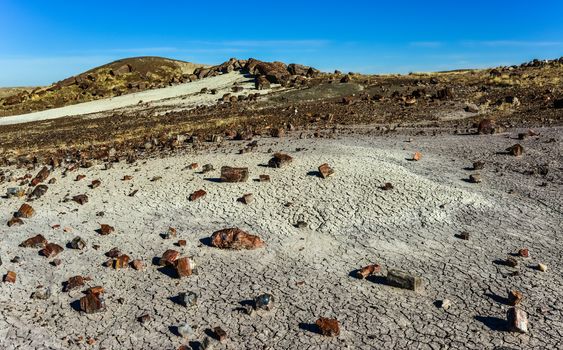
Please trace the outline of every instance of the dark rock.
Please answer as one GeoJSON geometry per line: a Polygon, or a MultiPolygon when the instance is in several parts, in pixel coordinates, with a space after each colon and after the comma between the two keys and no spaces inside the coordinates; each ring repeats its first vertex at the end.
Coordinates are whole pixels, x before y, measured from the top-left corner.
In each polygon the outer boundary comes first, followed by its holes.
{"type": "Polygon", "coordinates": [[[248,168],[236,168],[227,166],[223,166],[221,169],[221,181],[224,182],[245,182],[247,181],[249,172],[248,173],[248,168]]]}
{"type": "Polygon", "coordinates": [[[266,244],[264,242],[260,237],[250,234],[249,234],[238,228],[229,228],[214,232],[211,238],[211,245],[218,248],[225,249],[232,249],[236,250],[245,249],[254,249],[262,247],[266,244]]]}
{"type": "Polygon", "coordinates": [[[64,250],[61,246],[54,243],[49,243],[40,251],[42,255],[48,258],[56,256],[64,250]]]}
{"type": "Polygon", "coordinates": [[[340,326],[338,320],[334,319],[327,318],[321,317],[315,323],[318,328],[320,333],[325,336],[338,336],[340,333],[340,326]]]}
{"type": "Polygon", "coordinates": [[[420,277],[414,276],[406,272],[392,269],[388,271],[387,276],[387,283],[392,286],[400,288],[412,290],[416,292],[422,290],[422,281],[420,277]]]}
{"type": "Polygon", "coordinates": [[[291,163],[293,159],[292,157],[286,154],[280,153],[274,153],[273,158],[269,160],[268,165],[269,166],[275,168],[280,168],[291,163]]]}
{"type": "Polygon", "coordinates": [[[74,249],[76,249],[81,250],[85,248],[86,244],[86,243],[81,237],[77,236],[70,242],[70,246],[74,249]]]}
{"type": "Polygon", "coordinates": [[[39,234],[35,236],[30,238],[29,238],[21,243],[19,246],[21,247],[34,248],[44,248],[48,242],[47,241],[43,235],[39,234]]]}

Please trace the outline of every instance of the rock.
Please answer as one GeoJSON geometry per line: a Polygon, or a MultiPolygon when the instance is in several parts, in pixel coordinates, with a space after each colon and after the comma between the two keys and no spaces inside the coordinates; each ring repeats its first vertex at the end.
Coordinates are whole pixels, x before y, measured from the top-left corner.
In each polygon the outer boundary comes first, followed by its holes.
{"type": "Polygon", "coordinates": [[[44,195],[45,195],[48,189],[48,186],[43,184],[36,186],[32,192],[28,197],[28,199],[33,200],[38,199],[44,195]]]}
{"type": "Polygon", "coordinates": [[[97,179],[96,179],[92,181],[89,187],[92,189],[94,189],[100,186],[101,185],[101,181],[97,179]]]}
{"type": "Polygon", "coordinates": [[[511,257],[508,257],[504,262],[505,265],[511,267],[516,267],[518,266],[518,262],[515,258],[511,257]]]}
{"type": "Polygon", "coordinates": [[[514,306],[519,305],[523,298],[523,293],[517,290],[512,290],[508,292],[508,300],[510,304],[510,305],[514,306]]]}
{"type": "Polygon", "coordinates": [[[188,257],[184,257],[177,259],[175,262],[175,269],[179,278],[186,277],[192,275],[195,265],[192,259],[188,257]]]}
{"type": "Polygon", "coordinates": [[[467,103],[464,108],[465,111],[469,113],[477,113],[479,112],[479,108],[476,104],[472,103],[467,103]]]}
{"type": "Polygon", "coordinates": [[[100,229],[98,230],[101,235],[107,235],[115,231],[114,227],[111,226],[107,224],[100,224],[100,229]]]}
{"type": "Polygon", "coordinates": [[[151,316],[148,314],[143,314],[137,318],[138,322],[142,324],[146,324],[151,321],[151,316]]]}
{"type": "Polygon", "coordinates": [[[555,99],[553,103],[553,108],[558,109],[559,109],[563,108],[563,99],[555,99]]]}
{"type": "Polygon", "coordinates": [[[498,131],[497,130],[496,122],[494,120],[490,119],[482,119],[478,126],[478,133],[481,134],[493,134],[498,131]]]}
{"type": "Polygon", "coordinates": [[[258,296],[254,298],[254,308],[257,310],[261,310],[270,311],[273,307],[274,301],[274,297],[270,294],[266,293],[258,296]]]}
{"type": "Polygon", "coordinates": [[[82,276],[73,276],[68,279],[64,284],[63,288],[63,292],[68,292],[75,289],[80,288],[85,284],[86,279],[82,276]]]}
{"type": "Polygon", "coordinates": [[[413,161],[418,161],[422,158],[422,154],[419,152],[415,152],[412,158],[413,161]]]}
{"type": "Polygon", "coordinates": [[[416,292],[422,290],[422,281],[420,277],[414,276],[406,272],[398,270],[392,269],[387,272],[387,283],[392,286],[400,288],[412,290],[416,292]]]}
{"type": "Polygon", "coordinates": [[[41,300],[45,300],[49,299],[52,293],[51,290],[51,288],[47,287],[43,288],[41,288],[33,292],[30,297],[33,299],[41,300]]]}
{"type": "Polygon", "coordinates": [[[185,240],[178,240],[177,245],[181,247],[182,247],[187,245],[187,241],[185,240]]]}
{"type": "Polygon", "coordinates": [[[220,327],[218,326],[213,328],[213,334],[215,338],[221,342],[225,341],[227,338],[227,333],[220,327]]]}
{"type": "Polygon", "coordinates": [[[12,263],[19,264],[23,262],[24,260],[24,259],[18,256],[16,256],[10,260],[12,263]]]}
{"type": "Polygon", "coordinates": [[[250,234],[249,234],[238,228],[228,228],[214,232],[211,238],[211,245],[218,248],[225,249],[232,249],[236,250],[245,249],[254,249],[262,247],[266,244],[264,242],[260,237],[250,234]]]}
{"type": "Polygon", "coordinates": [[[328,178],[328,177],[333,175],[334,173],[334,171],[326,162],[318,167],[318,170],[322,178],[328,178]]]}
{"type": "Polygon", "coordinates": [[[3,280],[6,283],[15,283],[16,281],[16,273],[12,271],[6,271],[8,272],[4,275],[3,280]]]}
{"type": "Polygon", "coordinates": [[[297,227],[295,228],[304,229],[308,227],[308,225],[306,221],[300,220],[293,226],[297,227]]]}
{"type": "Polygon", "coordinates": [[[86,243],[81,237],[77,236],[70,242],[70,246],[74,249],[76,249],[81,250],[85,248],[86,244],[86,243]]]}
{"type": "Polygon", "coordinates": [[[449,309],[451,306],[451,301],[449,299],[445,299],[438,302],[439,307],[445,310],[449,309]]]}
{"type": "Polygon", "coordinates": [[[62,264],[62,260],[58,258],[53,259],[50,263],[50,264],[54,266],[55,266],[55,267],[60,265],[62,264]]]}
{"type": "Polygon", "coordinates": [[[340,333],[340,326],[338,321],[339,320],[335,319],[320,317],[315,323],[320,333],[321,334],[325,336],[338,336],[340,333]]]}
{"type": "Polygon", "coordinates": [[[395,187],[390,183],[389,182],[385,183],[383,186],[379,187],[383,190],[387,191],[392,189],[395,187]]]}
{"type": "Polygon", "coordinates": [[[165,252],[162,256],[159,261],[159,265],[162,266],[174,266],[177,259],[179,258],[180,254],[179,252],[175,250],[170,249],[165,251],[165,252]]]}
{"type": "Polygon", "coordinates": [[[25,196],[26,191],[23,188],[19,187],[11,187],[6,190],[6,196],[7,198],[16,197],[21,197],[25,196]]]}
{"type": "Polygon", "coordinates": [[[207,193],[205,190],[201,189],[194,192],[189,196],[189,200],[192,201],[194,201],[205,196],[207,193]]]}
{"type": "Polygon", "coordinates": [[[124,253],[113,260],[113,264],[112,264],[114,269],[124,269],[128,267],[129,265],[130,257],[124,253]]]}
{"type": "Polygon", "coordinates": [[[271,87],[270,81],[268,81],[268,79],[264,76],[260,75],[255,77],[255,87],[257,90],[261,90],[270,89],[271,87]]]}
{"type": "Polygon", "coordinates": [[[48,243],[40,252],[42,255],[48,258],[53,257],[57,255],[64,250],[63,247],[60,246],[54,243],[48,243]]]}
{"type": "Polygon", "coordinates": [[[465,231],[462,232],[458,234],[456,234],[456,237],[463,240],[469,240],[470,234],[469,232],[465,231]]]}
{"type": "Polygon", "coordinates": [[[177,230],[175,228],[171,227],[170,226],[166,232],[162,234],[162,237],[165,239],[169,239],[177,236],[177,230]]]}
{"type": "Polygon", "coordinates": [[[284,166],[288,165],[292,162],[293,158],[290,156],[286,154],[280,153],[274,153],[273,158],[269,160],[268,166],[271,167],[276,168],[280,168],[284,166]]]}
{"type": "Polygon", "coordinates": [[[523,248],[518,251],[518,255],[521,257],[528,258],[529,256],[529,250],[527,248],[523,248]]]}
{"type": "Polygon", "coordinates": [[[223,182],[227,182],[231,183],[236,182],[245,182],[247,181],[249,172],[248,173],[248,168],[236,168],[227,166],[223,166],[221,169],[221,181],[223,182]]]}
{"type": "Polygon", "coordinates": [[[88,202],[88,196],[85,194],[81,194],[79,195],[73,196],[72,200],[81,205],[83,205],[88,202]]]}
{"type": "Polygon", "coordinates": [[[8,227],[19,226],[24,224],[24,223],[21,219],[16,217],[12,217],[7,223],[8,227]]]}
{"type": "Polygon", "coordinates": [[[139,271],[143,269],[144,268],[144,264],[143,264],[142,260],[138,259],[136,259],[131,262],[131,265],[134,269],[139,271]]]}
{"type": "Polygon", "coordinates": [[[341,78],[340,83],[349,83],[351,81],[351,77],[349,75],[345,75],[345,76],[341,78]]]}
{"type": "Polygon", "coordinates": [[[249,204],[253,201],[253,195],[250,193],[246,194],[245,194],[238,200],[241,202],[248,205],[249,204]]]}
{"type": "Polygon", "coordinates": [[[113,247],[113,248],[109,250],[109,251],[105,253],[106,256],[112,258],[117,258],[120,254],[121,256],[121,252],[117,247],[113,247]]]}
{"type": "Polygon", "coordinates": [[[182,304],[187,307],[191,307],[196,305],[198,301],[199,297],[195,292],[189,291],[188,292],[182,293],[180,295],[180,299],[182,304]]]}
{"type": "Polygon", "coordinates": [[[442,89],[437,91],[436,94],[436,98],[443,100],[454,98],[453,89],[449,87],[446,87],[442,89]]]}
{"type": "Polygon", "coordinates": [[[43,167],[33,179],[32,178],[31,184],[32,186],[36,186],[40,183],[43,182],[49,177],[50,173],[49,169],[47,167],[43,167]]]}
{"type": "Polygon", "coordinates": [[[270,182],[270,176],[265,174],[261,174],[260,176],[259,174],[259,182],[270,182]]]}
{"type": "Polygon", "coordinates": [[[484,167],[485,163],[482,161],[477,161],[473,162],[473,170],[480,170],[484,169],[484,167]]]}
{"type": "Polygon", "coordinates": [[[183,337],[186,338],[193,336],[194,334],[193,328],[187,323],[182,323],[184,324],[180,324],[177,328],[178,333],[183,337]]]}
{"type": "Polygon", "coordinates": [[[106,307],[104,298],[102,294],[90,293],[80,299],[80,309],[84,312],[88,314],[96,313],[105,311],[106,307]]]}
{"type": "Polygon", "coordinates": [[[469,177],[469,182],[474,183],[481,183],[482,181],[481,175],[477,173],[475,174],[471,174],[469,177]]]}
{"type": "Polygon", "coordinates": [[[364,279],[368,277],[381,272],[381,266],[377,264],[372,264],[366,266],[362,268],[357,272],[356,276],[361,279],[364,279]]]}
{"type": "Polygon", "coordinates": [[[87,176],[85,175],[80,175],[82,174],[76,176],[75,181],[79,181],[85,178],[87,176]]]}
{"type": "Polygon", "coordinates": [[[546,265],[542,263],[538,263],[537,268],[539,271],[546,272],[547,270],[547,265],[546,265]]]}
{"type": "Polygon", "coordinates": [[[281,138],[285,136],[285,129],[281,128],[272,128],[270,132],[270,136],[277,138],[281,138]]]}
{"type": "Polygon", "coordinates": [[[30,204],[25,203],[23,204],[22,204],[18,211],[14,214],[14,217],[19,218],[31,218],[35,213],[34,209],[29,205],[30,204]]]}
{"type": "Polygon", "coordinates": [[[209,164],[204,164],[206,165],[203,165],[202,169],[202,173],[207,173],[213,171],[214,169],[213,165],[209,164]]]}
{"type": "Polygon", "coordinates": [[[24,241],[19,245],[20,247],[33,248],[44,248],[48,242],[44,236],[40,234],[37,235],[27,239],[24,241]]]}
{"type": "Polygon", "coordinates": [[[510,154],[514,156],[520,156],[522,155],[524,151],[523,147],[519,144],[516,144],[506,149],[506,151],[510,154]]]}
{"type": "Polygon", "coordinates": [[[524,311],[520,309],[515,307],[510,307],[507,312],[507,317],[508,327],[511,331],[523,333],[528,333],[528,324],[527,315],[524,311]]]}

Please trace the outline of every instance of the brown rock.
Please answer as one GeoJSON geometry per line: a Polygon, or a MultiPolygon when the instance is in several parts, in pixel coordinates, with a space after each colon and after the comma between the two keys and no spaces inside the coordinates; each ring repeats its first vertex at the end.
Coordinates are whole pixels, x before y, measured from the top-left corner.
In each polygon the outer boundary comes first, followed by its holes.
{"type": "Polygon", "coordinates": [[[41,197],[47,193],[48,187],[47,185],[42,184],[37,186],[36,186],[32,192],[28,197],[28,199],[32,200],[37,199],[41,197]]]}
{"type": "Polygon", "coordinates": [[[386,191],[393,189],[395,187],[392,184],[387,182],[388,183],[386,183],[382,186],[380,188],[386,191]]]}
{"type": "Polygon", "coordinates": [[[416,292],[422,289],[422,281],[420,277],[414,276],[406,272],[398,270],[392,270],[394,269],[388,271],[387,276],[387,283],[392,286],[400,288],[412,290],[416,292]]]}
{"type": "Polygon", "coordinates": [[[124,254],[122,254],[113,260],[113,268],[116,269],[122,269],[127,268],[129,264],[130,258],[128,255],[124,254]]]}
{"type": "Polygon", "coordinates": [[[24,223],[21,219],[14,216],[7,222],[8,227],[17,226],[23,225],[24,223]]]}
{"type": "Polygon", "coordinates": [[[422,154],[419,152],[415,152],[412,158],[413,161],[418,161],[422,158],[422,154]]]}
{"type": "Polygon", "coordinates": [[[6,271],[8,272],[4,275],[3,280],[6,283],[15,283],[16,281],[16,273],[12,271],[6,271]]]}
{"type": "Polygon", "coordinates": [[[116,247],[113,248],[109,250],[109,251],[105,253],[106,256],[112,258],[117,258],[120,254],[121,256],[121,250],[116,247]]]}
{"type": "Polygon", "coordinates": [[[484,169],[484,167],[485,163],[482,161],[477,161],[473,162],[473,170],[480,170],[484,169]]]}
{"type": "Polygon", "coordinates": [[[168,265],[173,266],[175,262],[181,254],[179,252],[175,250],[170,249],[165,251],[165,252],[162,256],[159,261],[159,265],[163,266],[168,265]]]}
{"type": "Polygon", "coordinates": [[[223,166],[222,168],[221,166],[221,181],[224,182],[246,182],[248,178],[249,172],[248,173],[248,168],[236,168],[227,166],[223,166]]]}
{"type": "Polygon", "coordinates": [[[280,168],[291,163],[293,159],[292,157],[286,154],[280,153],[276,153],[272,156],[274,157],[269,161],[268,165],[271,167],[276,168],[280,168]]]}
{"type": "Polygon", "coordinates": [[[90,185],[90,188],[94,189],[100,186],[101,185],[101,181],[97,179],[95,180],[93,180],[90,185]]]}
{"type": "Polygon", "coordinates": [[[260,237],[250,234],[249,234],[238,228],[229,228],[214,232],[211,238],[211,245],[218,248],[225,249],[233,249],[237,250],[244,249],[254,249],[262,247],[266,244],[264,242],[260,237]]]}
{"type": "Polygon", "coordinates": [[[479,174],[471,174],[469,177],[469,182],[474,183],[481,183],[482,181],[481,175],[479,174]]]}
{"type": "Polygon", "coordinates": [[[48,258],[53,257],[57,255],[64,250],[61,246],[54,243],[49,243],[39,252],[43,255],[48,258]]]}
{"type": "Polygon", "coordinates": [[[106,307],[104,298],[103,298],[102,294],[94,294],[90,293],[80,299],[80,307],[82,311],[88,314],[96,313],[105,311],[106,307]]]}
{"type": "Polygon", "coordinates": [[[529,256],[529,250],[527,248],[523,248],[518,251],[518,255],[521,257],[528,258],[529,256]]]}
{"type": "Polygon", "coordinates": [[[381,266],[377,264],[371,264],[373,265],[368,265],[360,269],[357,273],[357,277],[363,279],[367,278],[367,277],[375,274],[381,272],[381,266]]]}
{"type": "Polygon", "coordinates": [[[75,181],[79,181],[85,178],[87,176],[85,175],[79,174],[81,175],[77,175],[75,179],[75,181]]]}
{"type": "Polygon", "coordinates": [[[31,185],[34,186],[38,185],[39,183],[43,182],[49,177],[50,173],[49,169],[47,167],[43,167],[38,173],[32,181],[31,180],[31,185]]]}
{"type": "Polygon", "coordinates": [[[129,175],[125,175],[122,179],[122,181],[128,181],[132,179],[132,176],[129,175]]]}
{"type": "Polygon", "coordinates": [[[101,286],[94,286],[96,287],[91,287],[86,290],[86,294],[98,294],[96,295],[103,294],[105,292],[104,288],[101,286]]]}
{"type": "Polygon", "coordinates": [[[85,194],[81,194],[73,197],[72,200],[81,205],[83,205],[88,202],[88,196],[85,194]]]}
{"type": "Polygon", "coordinates": [[[326,178],[333,175],[334,173],[334,171],[326,162],[318,167],[318,170],[322,178],[326,178]]]}
{"type": "Polygon", "coordinates": [[[107,224],[100,224],[100,226],[99,233],[102,235],[107,235],[115,231],[114,227],[111,226],[107,224]]]}
{"type": "Polygon", "coordinates": [[[509,257],[505,260],[504,264],[507,266],[513,267],[517,267],[518,266],[518,262],[515,258],[511,257],[509,257]]]}
{"type": "Polygon", "coordinates": [[[201,189],[194,192],[189,196],[189,200],[192,201],[194,201],[205,196],[207,193],[205,190],[201,189]]]}
{"type": "Polygon", "coordinates": [[[523,333],[528,333],[528,324],[527,315],[524,311],[520,309],[515,307],[511,307],[507,312],[507,316],[508,328],[512,331],[523,333]]]}
{"type": "Polygon", "coordinates": [[[246,194],[245,194],[240,198],[240,202],[241,202],[248,205],[249,204],[253,201],[253,195],[250,193],[246,194]]]}
{"type": "Polygon", "coordinates": [[[261,174],[260,176],[259,174],[259,181],[262,182],[270,182],[270,176],[265,174],[261,174]]]}
{"type": "Polygon", "coordinates": [[[43,248],[47,245],[47,241],[43,235],[39,234],[38,235],[31,237],[24,241],[19,245],[20,247],[35,248],[43,248]]]}
{"type": "Polygon", "coordinates": [[[218,326],[213,328],[213,334],[216,339],[222,342],[226,340],[227,338],[227,333],[222,328],[218,326]]]}
{"type": "Polygon", "coordinates": [[[321,317],[315,323],[320,333],[321,334],[325,336],[338,336],[340,333],[340,327],[339,323],[337,319],[333,319],[321,317]]]}
{"type": "Polygon", "coordinates": [[[14,214],[15,217],[20,218],[31,218],[35,213],[34,209],[29,205],[30,204],[25,203],[23,204],[22,204],[18,211],[14,214]]]}
{"type": "Polygon", "coordinates": [[[84,286],[86,279],[82,276],[74,276],[70,278],[64,283],[63,291],[66,292],[79,288],[83,286],[84,286]]]}
{"type": "Polygon", "coordinates": [[[131,265],[134,269],[139,271],[143,269],[144,268],[144,264],[143,264],[142,260],[138,259],[136,259],[131,262],[131,265]]]}
{"type": "Polygon", "coordinates": [[[270,133],[271,136],[273,137],[280,138],[284,136],[285,136],[285,129],[281,128],[273,128],[270,133]]]}
{"type": "Polygon", "coordinates": [[[180,278],[190,276],[192,273],[195,266],[192,260],[188,257],[184,257],[177,259],[175,262],[175,268],[177,273],[180,278]]]}
{"type": "Polygon", "coordinates": [[[515,306],[519,304],[522,301],[523,297],[523,293],[517,290],[513,290],[508,292],[508,300],[510,304],[510,305],[515,306]]]}
{"type": "Polygon", "coordinates": [[[255,88],[258,90],[270,89],[271,87],[271,85],[267,78],[265,76],[259,75],[261,76],[256,76],[255,81],[255,88]]]}
{"type": "Polygon", "coordinates": [[[481,134],[494,134],[497,130],[496,122],[494,120],[490,119],[484,119],[479,123],[478,128],[478,133],[481,134]]]}
{"type": "Polygon", "coordinates": [[[506,151],[510,154],[514,156],[520,156],[522,155],[524,150],[522,146],[520,144],[516,144],[506,149],[506,151]]]}

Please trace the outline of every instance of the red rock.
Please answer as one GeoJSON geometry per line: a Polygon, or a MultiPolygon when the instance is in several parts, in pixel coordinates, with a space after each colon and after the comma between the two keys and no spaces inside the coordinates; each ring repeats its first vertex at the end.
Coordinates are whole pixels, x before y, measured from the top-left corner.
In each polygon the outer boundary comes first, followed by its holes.
{"type": "Polygon", "coordinates": [[[144,267],[144,266],[143,262],[139,259],[136,259],[131,262],[131,265],[134,269],[139,271],[143,269],[144,267]]]}
{"type": "Polygon", "coordinates": [[[514,156],[520,156],[522,155],[524,150],[522,146],[520,144],[516,144],[506,149],[506,151],[510,154],[514,156]]]}
{"type": "Polygon", "coordinates": [[[177,243],[177,245],[183,247],[181,246],[186,246],[187,243],[186,240],[179,240],[177,243]]]}
{"type": "Polygon", "coordinates": [[[90,293],[80,299],[80,307],[82,311],[88,314],[105,311],[106,308],[104,299],[101,294],[94,294],[90,293]]]}
{"type": "Polygon", "coordinates": [[[522,301],[523,297],[523,293],[517,290],[513,290],[508,292],[508,298],[510,305],[515,306],[519,304],[522,301]]]}
{"type": "Polygon", "coordinates": [[[21,243],[19,246],[21,247],[34,248],[43,248],[47,245],[47,241],[43,235],[39,234],[35,236],[30,238],[29,238],[21,243]]]}
{"type": "Polygon", "coordinates": [[[88,202],[88,196],[85,194],[81,194],[73,197],[72,200],[81,205],[83,205],[88,202]]]}
{"type": "Polygon", "coordinates": [[[316,322],[316,324],[318,328],[320,333],[325,336],[338,336],[340,333],[340,326],[338,320],[334,319],[327,318],[321,317],[316,322]]]}
{"type": "Polygon", "coordinates": [[[24,223],[21,219],[16,217],[12,217],[7,223],[8,227],[17,226],[23,225],[24,223]]]}
{"type": "Polygon", "coordinates": [[[120,269],[127,268],[129,265],[130,258],[128,255],[124,254],[119,256],[113,260],[113,268],[116,269],[120,269]]]}
{"type": "Polygon", "coordinates": [[[49,169],[47,167],[43,167],[31,182],[31,185],[34,186],[38,185],[39,183],[43,182],[49,177],[50,173],[49,169]]]}
{"type": "Polygon", "coordinates": [[[207,193],[205,190],[201,189],[194,192],[189,196],[189,200],[192,201],[194,201],[205,196],[207,193]]]}
{"type": "Polygon", "coordinates": [[[415,152],[412,158],[412,160],[417,161],[418,161],[422,158],[422,154],[419,152],[415,152]]]}
{"type": "Polygon", "coordinates": [[[190,168],[188,169],[194,170],[198,168],[198,163],[191,163],[188,167],[190,168]]]}
{"type": "Polygon", "coordinates": [[[357,277],[363,279],[367,278],[367,277],[375,274],[381,272],[381,266],[377,264],[371,264],[373,265],[368,265],[360,269],[357,273],[357,277]]]}
{"type": "Polygon", "coordinates": [[[166,251],[165,252],[160,259],[159,264],[160,265],[162,266],[169,265],[173,266],[175,262],[181,254],[179,252],[175,250],[170,249],[166,251]]]}
{"type": "Polygon", "coordinates": [[[16,281],[16,273],[12,271],[8,271],[4,276],[3,281],[6,283],[15,283],[16,281]]]}
{"type": "Polygon", "coordinates": [[[180,278],[190,276],[192,273],[195,266],[192,260],[188,257],[184,257],[177,259],[175,262],[175,268],[177,273],[180,278]]]}
{"type": "Polygon", "coordinates": [[[334,171],[326,162],[318,167],[318,170],[322,178],[326,178],[333,175],[334,173],[334,171]]]}
{"type": "Polygon", "coordinates": [[[16,212],[14,216],[20,218],[31,218],[35,213],[34,209],[29,205],[30,204],[25,203],[24,204],[23,203],[17,212],[16,212]]]}
{"type": "Polygon", "coordinates": [[[250,234],[249,234],[238,228],[228,228],[214,232],[211,238],[211,244],[215,247],[223,249],[233,249],[237,250],[244,249],[254,249],[262,247],[266,244],[264,242],[260,237],[250,234]]]}
{"type": "Polygon", "coordinates": [[[42,255],[43,255],[48,258],[53,257],[57,255],[64,250],[63,247],[60,246],[54,243],[49,243],[47,244],[46,244],[45,248],[40,251],[42,255]]]}
{"type": "Polygon", "coordinates": [[[290,156],[286,154],[280,153],[275,153],[272,159],[270,159],[268,165],[271,167],[276,168],[280,168],[291,163],[293,161],[293,157],[290,156]]]}
{"type": "Polygon", "coordinates": [[[213,329],[213,334],[216,339],[222,342],[226,340],[227,338],[227,333],[220,327],[216,327],[214,328],[213,329]]]}
{"type": "Polygon", "coordinates": [[[227,166],[223,166],[222,168],[221,166],[221,181],[224,182],[246,182],[248,178],[249,172],[248,173],[248,168],[236,168],[227,166]]]}
{"type": "Polygon", "coordinates": [[[263,175],[259,175],[259,181],[262,182],[270,182],[270,176],[265,174],[261,174],[263,175]]]}
{"type": "Polygon", "coordinates": [[[101,286],[94,286],[96,287],[91,287],[86,290],[86,294],[98,294],[96,295],[103,294],[105,292],[104,288],[101,286]]]}
{"type": "Polygon", "coordinates": [[[522,310],[515,307],[511,307],[507,312],[507,320],[509,328],[512,331],[523,333],[528,333],[528,325],[527,314],[522,310]]]}
{"type": "Polygon", "coordinates": [[[519,256],[527,258],[529,257],[529,250],[527,248],[523,248],[519,250],[518,253],[519,256]]]}
{"type": "Polygon", "coordinates": [[[90,188],[94,189],[100,186],[101,185],[101,181],[97,179],[95,180],[93,180],[90,185],[90,188]]]}
{"type": "Polygon", "coordinates": [[[111,226],[107,224],[100,224],[100,226],[99,233],[102,235],[107,235],[115,231],[114,227],[111,226]]]}
{"type": "Polygon", "coordinates": [[[75,181],[79,181],[85,178],[87,176],[85,175],[77,175],[75,179],[75,181]]]}
{"type": "Polygon", "coordinates": [[[64,293],[81,287],[84,286],[86,279],[82,276],[73,276],[68,279],[65,283],[63,289],[64,293]]]}

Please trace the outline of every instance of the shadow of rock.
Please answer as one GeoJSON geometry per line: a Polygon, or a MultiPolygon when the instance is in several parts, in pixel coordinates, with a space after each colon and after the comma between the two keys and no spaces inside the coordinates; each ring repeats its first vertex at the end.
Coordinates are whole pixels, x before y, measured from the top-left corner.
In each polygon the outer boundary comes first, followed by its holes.
{"type": "Polygon", "coordinates": [[[474,319],[482,323],[490,329],[494,331],[507,331],[507,328],[508,329],[506,320],[500,318],[487,316],[475,316],[474,319]]]}
{"type": "Polygon", "coordinates": [[[301,322],[303,323],[299,323],[299,328],[305,331],[311,332],[317,334],[321,334],[319,329],[317,325],[315,324],[309,323],[305,323],[301,322]]]}

